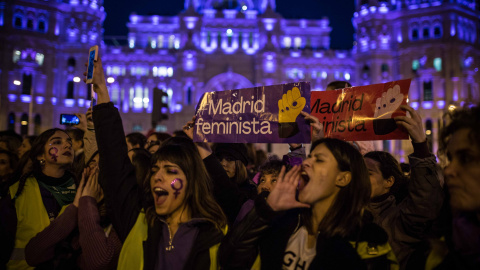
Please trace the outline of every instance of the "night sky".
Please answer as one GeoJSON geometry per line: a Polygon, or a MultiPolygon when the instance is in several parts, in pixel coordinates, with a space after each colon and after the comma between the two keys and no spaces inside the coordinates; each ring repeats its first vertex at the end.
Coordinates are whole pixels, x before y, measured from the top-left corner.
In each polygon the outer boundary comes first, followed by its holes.
{"type": "MultiPolygon", "coordinates": [[[[326,16],[330,19],[330,26],[332,27],[331,38],[331,48],[336,49],[348,49],[352,48],[353,42],[353,30],[352,20],[354,9],[354,0],[276,0],[276,11],[286,18],[298,19],[302,18],[311,19],[319,19],[326,16]]],[[[155,14],[162,15],[176,15],[182,11],[184,7],[184,0],[105,0],[104,5],[107,15],[104,24],[105,32],[104,36],[126,36],[128,32],[126,25],[131,12],[135,12],[140,15],[151,15],[155,14]]]]}

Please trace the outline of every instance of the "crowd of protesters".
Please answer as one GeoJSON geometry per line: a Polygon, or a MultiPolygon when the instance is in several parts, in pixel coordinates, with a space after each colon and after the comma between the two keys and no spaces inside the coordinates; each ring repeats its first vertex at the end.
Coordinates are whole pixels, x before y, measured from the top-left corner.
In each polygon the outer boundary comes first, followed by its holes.
{"type": "MultiPolygon", "coordinates": [[[[429,149],[421,117],[414,109],[406,105],[400,106],[409,116],[395,116],[396,123],[410,134],[413,151],[408,157],[409,163],[402,168],[397,160],[388,152],[374,151],[372,142],[348,142],[324,137],[323,128],[318,119],[302,111],[302,116],[312,124],[312,141],[308,155],[304,145],[290,143],[290,151],[282,157],[268,155],[253,144],[228,143],[210,144],[192,142],[195,117],[175,133],[125,134],[119,112],[110,101],[100,57],[95,63],[93,87],[98,96],[98,104],[79,115],[80,124],[65,130],[56,128],[50,129],[37,136],[21,137],[10,131],[1,132],[0,140],[0,269],[444,269],[480,269],[480,107],[476,106],[453,111],[441,133],[439,158],[429,149]],[[441,156],[446,160],[440,167],[438,160],[441,156]]],[[[343,82],[334,82],[328,86],[332,89],[351,87],[343,82]]]]}

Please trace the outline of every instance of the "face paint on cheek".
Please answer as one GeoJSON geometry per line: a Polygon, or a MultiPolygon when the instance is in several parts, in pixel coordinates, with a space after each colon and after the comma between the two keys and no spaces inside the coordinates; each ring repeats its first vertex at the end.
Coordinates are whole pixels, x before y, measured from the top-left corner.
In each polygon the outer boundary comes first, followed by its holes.
{"type": "Polygon", "coordinates": [[[50,148],[48,152],[54,162],[57,162],[58,154],[57,156],[58,152],[58,149],[54,147],[50,148]]]}
{"type": "Polygon", "coordinates": [[[171,186],[173,190],[175,190],[174,194],[176,199],[180,192],[183,188],[183,180],[178,178],[176,178],[171,182],[171,186]],[[180,184],[177,184],[178,183],[180,184]]]}

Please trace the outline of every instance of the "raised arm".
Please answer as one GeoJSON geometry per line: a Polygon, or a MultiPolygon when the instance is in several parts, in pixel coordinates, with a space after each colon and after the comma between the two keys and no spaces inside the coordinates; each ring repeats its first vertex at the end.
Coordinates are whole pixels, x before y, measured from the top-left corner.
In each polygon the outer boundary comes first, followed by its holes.
{"type": "Polygon", "coordinates": [[[97,150],[98,150],[96,141],[95,132],[92,114],[92,107],[89,107],[86,114],[74,114],[80,119],[80,123],[76,127],[84,131],[84,138],[83,136],[84,144],[85,162],[86,164],[97,150]]]}
{"type": "Polygon", "coordinates": [[[99,178],[99,182],[103,189],[105,194],[105,200],[110,213],[112,222],[121,240],[125,240],[130,230],[134,225],[141,208],[140,198],[141,188],[137,184],[135,170],[129,159],[122,121],[118,111],[111,103],[106,84],[100,55],[95,63],[93,83],[93,87],[98,97],[98,105],[94,106],[93,111],[93,120],[98,149],[100,158],[99,165],[100,171],[99,178]]]}
{"type": "Polygon", "coordinates": [[[411,173],[408,189],[408,197],[399,205],[403,226],[411,234],[423,234],[429,222],[437,218],[440,212],[444,197],[444,194],[442,189],[443,177],[441,170],[436,162],[436,158],[429,150],[421,118],[411,106],[402,105],[401,108],[409,112],[410,117],[404,116],[395,117],[397,124],[404,127],[408,132],[411,138],[414,151],[409,157],[411,173]]]}

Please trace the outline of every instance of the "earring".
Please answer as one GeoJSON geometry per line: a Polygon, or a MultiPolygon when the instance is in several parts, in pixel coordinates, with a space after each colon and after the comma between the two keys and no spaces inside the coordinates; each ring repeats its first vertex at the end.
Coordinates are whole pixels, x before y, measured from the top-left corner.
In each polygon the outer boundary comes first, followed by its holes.
{"type": "Polygon", "coordinates": [[[41,159],[39,162],[41,166],[45,166],[46,162],[44,159],[41,159]]]}

